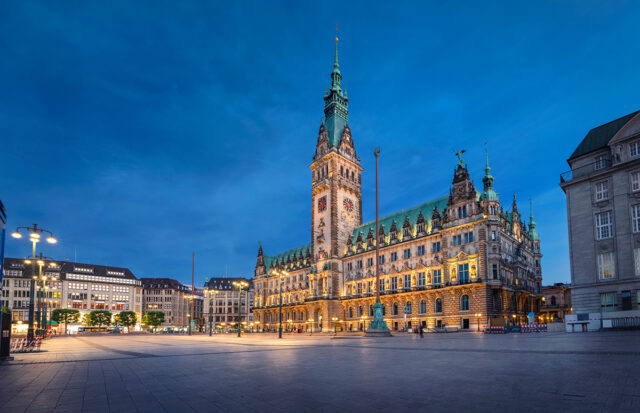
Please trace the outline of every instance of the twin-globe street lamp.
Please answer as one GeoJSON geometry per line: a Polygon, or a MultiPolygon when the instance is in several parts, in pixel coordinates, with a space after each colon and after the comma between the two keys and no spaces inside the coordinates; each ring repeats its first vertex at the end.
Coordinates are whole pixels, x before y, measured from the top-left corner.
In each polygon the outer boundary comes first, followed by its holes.
{"type": "Polygon", "coordinates": [[[282,298],[282,288],[284,280],[284,277],[289,276],[289,272],[282,270],[272,270],[270,275],[275,275],[279,277],[279,330],[278,330],[280,340],[282,337],[282,303],[283,305],[282,298]]]}
{"type": "MultiPolygon", "coordinates": [[[[17,227],[15,231],[11,234],[14,238],[19,239],[23,237],[22,231],[29,233],[29,239],[32,244],[32,276],[36,278],[36,245],[41,239],[41,235],[45,233],[49,235],[46,239],[47,242],[54,245],[57,241],[52,232],[41,228],[36,224],[34,223],[32,227],[17,227]]],[[[29,316],[29,322],[27,334],[27,340],[33,340],[34,336],[34,332],[33,328],[34,324],[34,306],[35,282],[31,280],[30,285],[29,316]]]]}
{"type": "MultiPolygon", "coordinates": [[[[238,313],[237,332],[237,336],[241,338],[241,312],[242,304],[241,302],[242,290],[249,287],[249,283],[243,280],[238,280],[240,281],[235,281],[231,284],[238,288],[238,313]]],[[[248,298],[247,296],[247,300],[248,302],[248,298]]]]}

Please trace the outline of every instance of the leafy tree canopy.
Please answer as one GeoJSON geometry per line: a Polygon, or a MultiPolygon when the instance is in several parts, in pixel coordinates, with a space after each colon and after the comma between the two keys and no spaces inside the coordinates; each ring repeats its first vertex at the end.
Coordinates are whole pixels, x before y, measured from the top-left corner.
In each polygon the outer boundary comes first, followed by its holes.
{"type": "Polygon", "coordinates": [[[152,327],[156,327],[163,323],[165,318],[164,316],[164,312],[160,311],[151,311],[147,313],[146,313],[143,318],[143,323],[148,326],[152,327]]]}

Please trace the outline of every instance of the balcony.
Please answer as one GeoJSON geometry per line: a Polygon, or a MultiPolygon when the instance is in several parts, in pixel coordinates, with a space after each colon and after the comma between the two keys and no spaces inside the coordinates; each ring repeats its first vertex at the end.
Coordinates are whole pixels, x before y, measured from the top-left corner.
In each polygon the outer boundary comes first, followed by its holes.
{"type": "Polygon", "coordinates": [[[599,161],[594,162],[590,164],[570,170],[560,174],[560,184],[563,184],[577,178],[587,177],[593,173],[606,169],[612,166],[612,161],[610,158],[606,158],[599,161]]]}

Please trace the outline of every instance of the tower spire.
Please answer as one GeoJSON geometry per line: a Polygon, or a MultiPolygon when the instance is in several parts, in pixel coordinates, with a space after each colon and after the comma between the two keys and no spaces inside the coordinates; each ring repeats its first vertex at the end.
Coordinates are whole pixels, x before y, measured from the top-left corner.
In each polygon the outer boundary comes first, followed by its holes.
{"type": "Polygon", "coordinates": [[[345,92],[342,88],[341,83],[342,77],[339,66],[338,53],[338,43],[339,39],[337,33],[338,26],[336,24],[336,32],[334,50],[334,57],[333,68],[331,74],[331,78],[332,82],[330,87],[324,97],[325,104],[324,111],[326,120],[325,123],[330,147],[338,147],[348,121],[348,99],[345,92]]]}
{"type": "Polygon", "coordinates": [[[529,231],[528,235],[531,240],[540,240],[539,235],[536,230],[536,223],[534,220],[532,201],[531,197],[530,200],[530,214],[529,231]]]}
{"type": "Polygon", "coordinates": [[[491,174],[491,169],[489,165],[488,154],[488,147],[486,137],[485,140],[485,153],[486,159],[485,174],[482,180],[484,187],[483,192],[481,196],[481,200],[486,201],[492,200],[497,201],[498,199],[498,194],[494,191],[493,186],[494,177],[491,174]]]}

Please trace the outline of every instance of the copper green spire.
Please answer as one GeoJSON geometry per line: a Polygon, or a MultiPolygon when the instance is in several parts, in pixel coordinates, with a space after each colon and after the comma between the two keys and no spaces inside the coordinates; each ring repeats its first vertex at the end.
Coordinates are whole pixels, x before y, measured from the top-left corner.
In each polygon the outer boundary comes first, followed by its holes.
{"type": "Polygon", "coordinates": [[[490,174],[491,169],[489,165],[488,155],[488,151],[486,139],[485,140],[485,149],[486,159],[485,174],[482,179],[484,186],[484,190],[480,198],[483,201],[498,201],[498,194],[494,191],[493,187],[493,183],[494,177],[490,174]]]}
{"type": "Polygon", "coordinates": [[[530,197],[530,215],[529,230],[528,234],[530,239],[533,240],[540,240],[539,235],[536,230],[536,222],[534,221],[533,210],[532,201],[530,197]]]}
{"type": "Polygon", "coordinates": [[[348,99],[345,92],[343,92],[341,85],[342,76],[339,68],[338,57],[338,37],[336,32],[333,69],[331,73],[332,84],[328,91],[324,97],[325,104],[324,111],[326,120],[324,120],[330,147],[337,147],[340,143],[343,133],[348,122],[348,99]]]}

